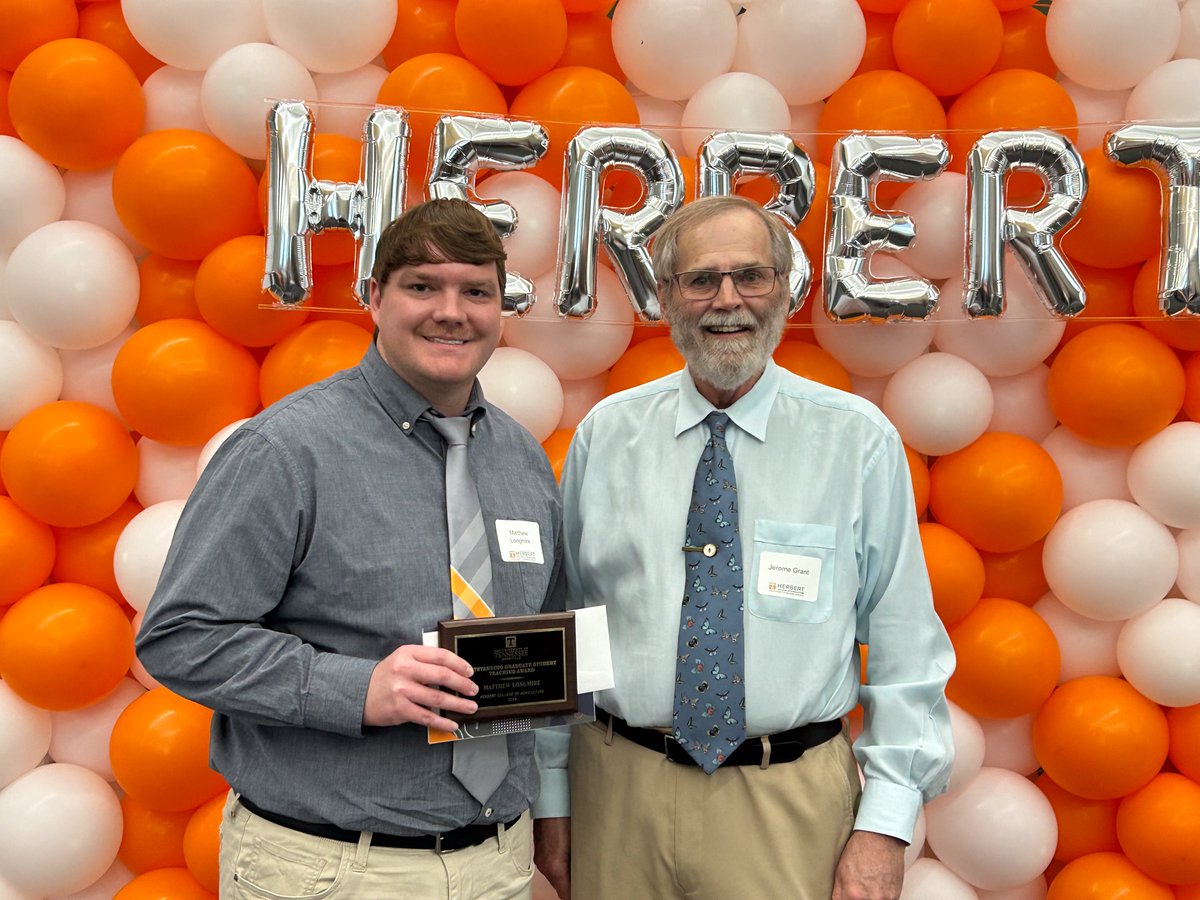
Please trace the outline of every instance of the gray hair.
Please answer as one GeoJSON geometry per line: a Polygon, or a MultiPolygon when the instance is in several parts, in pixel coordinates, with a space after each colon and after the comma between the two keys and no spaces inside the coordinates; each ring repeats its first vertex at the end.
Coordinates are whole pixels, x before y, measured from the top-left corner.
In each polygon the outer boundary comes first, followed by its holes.
{"type": "Polygon", "coordinates": [[[680,234],[701,226],[715,218],[734,210],[748,210],[757,216],[768,231],[773,265],[779,278],[786,281],[792,267],[792,248],[789,240],[790,232],[781,218],[748,199],[734,194],[702,198],[688,204],[672,215],[655,237],[652,248],[654,274],[660,286],[666,286],[675,274],[680,234]]]}

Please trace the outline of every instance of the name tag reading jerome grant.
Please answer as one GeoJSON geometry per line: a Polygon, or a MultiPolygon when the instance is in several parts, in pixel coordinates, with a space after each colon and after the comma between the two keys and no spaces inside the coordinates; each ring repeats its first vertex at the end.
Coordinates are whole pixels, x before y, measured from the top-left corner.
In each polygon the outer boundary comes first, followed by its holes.
{"type": "Polygon", "coordinates": [[[479,710],[470,718],[477,719],[576,712],[577,706],[574,613],[568,612],[523,616],[461,619],[438,622],[438,645],[465,659],[475,669],[472,679],[480,689],[474,698],[479,710]]]}

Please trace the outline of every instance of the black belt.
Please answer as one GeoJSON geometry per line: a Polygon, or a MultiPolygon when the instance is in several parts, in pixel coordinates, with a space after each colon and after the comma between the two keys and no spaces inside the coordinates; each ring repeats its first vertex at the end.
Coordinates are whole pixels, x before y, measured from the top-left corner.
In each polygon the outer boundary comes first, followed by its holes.
{"type": "MultiPolygon", "coordinates": [[[[392,848],[433,850],[437,852],[448,852],[478,845],[488,838],[497,837],[499,825],[476,825],[472,824],[435,835],[404,836],[374,832],[371,841],[372,845],[392,848]]],[[[360,841],[361,832],[346,830],[330,824],[306,822],[263,809],[241,796],[238,802],[252,813],[277,825],[312,836],[356,844],[360,841]]],[[[503,824],[505,831],[519,820],[519,816],[503,824]]]]}
{"type": "MultiPolygon", "coordinates": [[[[769,743],[768,764],[792,762],[800,758],[806,750],[824,743],[841,732],[843,722],[839,719],[812,723],[768,736],[768,742],[755,738],[748,738],[727,757],[722,766],[762,766],[765,744],[769,743]]],[[[670,761],[684,765],[699,766],[690,754],[671,736],[658,730],[631,726],[626,721],[596,707],[596,720],[606,726],[611,725],[614,732],[641,746],[663,754],[670,761]]]]}

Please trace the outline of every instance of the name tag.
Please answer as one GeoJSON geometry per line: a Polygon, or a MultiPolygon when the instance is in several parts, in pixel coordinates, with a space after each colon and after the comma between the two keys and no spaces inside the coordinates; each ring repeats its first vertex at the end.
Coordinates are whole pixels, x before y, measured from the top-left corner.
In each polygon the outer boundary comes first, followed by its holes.
{"type": "Polygon", "coordinates": [[[544,564],[539,524],[533,521],[505,520],[497,519],[495,523],[502,560],[506,562],[544,564]]]}
{"type": "Polygon", "coordinates": [[[817,599],[822,561],[818,558],[806,556],[764,551],[760,558],[757,588],[760,595],[768,595],[814,603],[817,599]]]}

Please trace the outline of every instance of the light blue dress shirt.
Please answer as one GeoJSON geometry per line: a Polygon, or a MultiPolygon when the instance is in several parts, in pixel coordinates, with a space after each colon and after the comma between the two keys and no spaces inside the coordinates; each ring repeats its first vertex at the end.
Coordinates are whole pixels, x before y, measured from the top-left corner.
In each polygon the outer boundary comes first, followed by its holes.
{"type": "MultiPolygon", "coordinates": [[[[877,408],[864,399],[797,377],[771,363],[755,386],[727,410],[733,424],[726,431],[739,486],[739,515],[744,560],[746,717],[749,735],[774,734],[806,723],[840,718],[862,701],[865,727],[853,748],[866,778],[856,827],[909,840],[922,802],[945,790],[953,753],[944,685],[953,669],[953,650],[934,608],[920,544],[909,472],[900,436],[877,408]],[[798,560],[811,572],[807,600],[785,595],[772,581],[770,567],[798,560]],[[869,644],[867,682],[860,686],[860,644],[869,644]]],[[[572,607],[607,605],[616,687],[597,694],[597,704],[637,726],[666,727],[672,722],[677,636],[688,555],[681,552],[694,470],[707,436],[702,420],[713,410],[685,370],[602,400],[577,428],[563,474],[565,561],[572,607]]],[[[570,730],[539,734],[538,755],[543,781],[537,816],[570,814],[565,766],[570,730]]]]}

